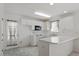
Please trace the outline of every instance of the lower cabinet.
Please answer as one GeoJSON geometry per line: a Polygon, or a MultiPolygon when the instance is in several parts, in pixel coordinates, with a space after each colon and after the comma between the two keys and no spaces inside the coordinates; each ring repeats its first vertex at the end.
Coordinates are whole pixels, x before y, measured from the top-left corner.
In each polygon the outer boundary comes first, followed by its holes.
{"type": "Polygon", "coordinates": [[[38,52],[39,56],[48,56],[49,54],[49,44],[48,43],[43,41],[39,41],[38,44],[38,50],[39,48],[38,52]]]}
{"type": "Polygon", "coordinates": [[[69,55],[72,51],[73,47],[73,41],[69,41],[61,44],[54,44],[50,43],[40,40],[38,44],[39,52],[39,56],[65,56],[69,55]]]}

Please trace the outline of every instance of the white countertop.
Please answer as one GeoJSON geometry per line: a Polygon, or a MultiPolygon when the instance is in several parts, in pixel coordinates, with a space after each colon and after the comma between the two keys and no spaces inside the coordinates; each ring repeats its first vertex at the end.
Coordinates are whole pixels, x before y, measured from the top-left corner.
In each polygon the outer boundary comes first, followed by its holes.
{"type": "Polygon", "coordinates": [[[53,36],[46,38],[39,39],[41,40],[49,43],[59,44],[67,42],[71,40],[73,40],[79,38],[79,35],[77,34],[70,34],[72,35],[68,34],[67,35],[63,35],[53,36]]]}

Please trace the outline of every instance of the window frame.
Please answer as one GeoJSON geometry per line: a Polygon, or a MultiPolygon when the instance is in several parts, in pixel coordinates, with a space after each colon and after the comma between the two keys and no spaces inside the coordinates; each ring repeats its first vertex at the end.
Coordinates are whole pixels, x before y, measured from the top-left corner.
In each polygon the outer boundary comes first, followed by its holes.
{"type": "Polygon", "coordinates": [[[59,31],[59,20],[54,20],[56,21],[51,21],[50,24],[50,31],[52,32],[54,31],[51,31],[52,27],[52,23],[55,22],[57,22],[58,33],[59,31]]]}
{"type": "MultiPolygon", "coordinates": [[[[10,32],[9,32],[10,30],[9,28],[11,28],[11,29],[13,28],[15,30],[15,28],[16,28],[16,31],[17,31],[17,28],[16,27],[17,27],[17,25],[16,26],[14,25],[13,26],[10,26],[9,24],[7,28],[8,28],[8,40],[12,40],[10,39],[11,37],[16,37],[17,40],[17,32],[16,32],[16,34],[14,34],[14,35],[10,34],[10,32]]],[[[14,20],[7,20],[7,25],[10,21],[11,23],[17,23],[17,21],[14,21],[14,20]]],[[[12,31],[12,30],[11,31],[12,31]]]]}

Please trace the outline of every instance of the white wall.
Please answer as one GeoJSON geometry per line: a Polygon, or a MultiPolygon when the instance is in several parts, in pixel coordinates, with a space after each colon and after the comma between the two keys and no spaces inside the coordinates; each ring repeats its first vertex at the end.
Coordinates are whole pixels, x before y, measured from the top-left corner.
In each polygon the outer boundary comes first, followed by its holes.
{"type": "Polygon", "coordinates": [[[0,55],[3,55],[2,51],[3,47],[2,35],[2,30],[3,32],[2,25],[2,18],[4,14],[3,11],[4,13],[4,4],[0,4],[0,55]]]}
{"type": "MultiPolygon", "coordinates": [[[[2,3],[1,5],[0,3],[0,22],[1,22],[3,14],[3,8],[4,8],[2,3]]],[[[2,32],[0,28],[0,40],[1,38],[1,32],[2,32]]],[[[0,27],[1,29],[1,24],[0,27]]]]}
{"type": "Polygon", "coordinates": [[[67,17],[60,19],[59,24],[59,32],[63,34],[68,34],[66,33],[70,34],[68,33],[74,33],[75,32],[74,29],[74,21],[72,16],[68,16],[70,17],[67,17]]]}
{"type": "Polygon", "coordinates": [[[19,30],[19,39],[20,41],[23,41],[23,42],[26,41],[26,45],[29,41],[33,41],[33,40],[30,40],[32,38],[33,39],[33,37],[31,35],[36,35],[33,33],[34,32],[34,27],[35,25],[38,25],[42,27],[42,30],[44,30],[43,26],[44,26],[44,23],[41,21],[38,20],[37,19],[35,20],[35,19],[31,19],[27,17],[27,18],[21,18],[21,23],[20,22],[18,26],[20,27],[18,29],[19,30]],[[23,40],[24,40],[24,41],[23,40]]]}
{"type": "Polygon", "coordinates": [[[22,18],[22,24],[24,24],[29,25],[33,27],[32,29],[34,30],[34,26],[37,25],[41,26],[43,31],[44,29],[44,22],[42,21],[37,20],[39,19],[31,19],[27,17],[28,18],[22,18]]]}

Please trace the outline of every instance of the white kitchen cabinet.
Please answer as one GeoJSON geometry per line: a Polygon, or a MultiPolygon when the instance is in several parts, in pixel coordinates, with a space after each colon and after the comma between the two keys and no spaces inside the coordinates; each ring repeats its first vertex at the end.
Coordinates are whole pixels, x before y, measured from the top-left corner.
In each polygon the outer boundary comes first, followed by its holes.
{"type": "Polygon", "coordinates": [[[39,51],[39,55],[42,56],[65,56],[69,55],[72,51],[73,47],[73,40],[59,44],[55,43],[51,43],[43,40],[40,40],[38,44],[39,51]]]}
{"type": "Polygon", "coordinates": [[[38,50],[39,48],[38,52],[39,50],[39,55],[42,56],[48,56],[49,54],[49,44],[48,43],[43,41],[39,41],[38,44],[38,50]]]}
{"type": "Polygon", "coordinates": [[[70,41],[60,44],[55,45],[57,44],[50,44],[49,47],[50,45],[49,50],[49,55],[52,56],[52,55],[55,56],[65,56],[69,55],[72,51],[73,47],[73,41],[70,41]]]}

